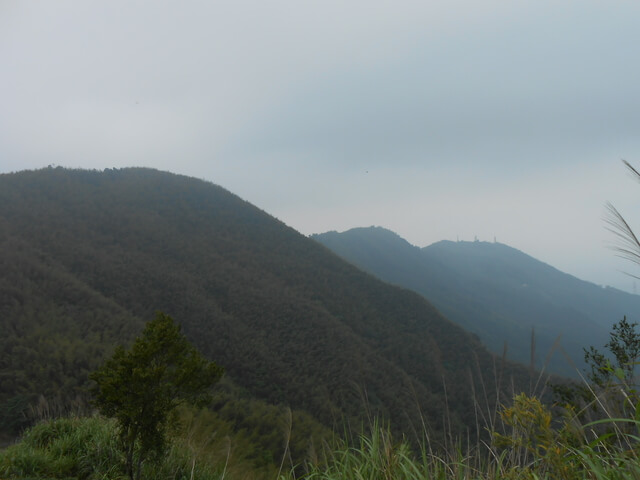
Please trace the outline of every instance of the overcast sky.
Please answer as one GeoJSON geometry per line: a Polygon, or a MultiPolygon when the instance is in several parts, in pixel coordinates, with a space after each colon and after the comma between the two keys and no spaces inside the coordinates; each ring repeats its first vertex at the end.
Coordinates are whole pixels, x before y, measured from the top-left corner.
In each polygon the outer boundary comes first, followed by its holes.
{"type": "Polygon", "coordinates": [[[500,241],[580,278],[633,291],[633,280],[619,271],[640,274],[640,268],[617,259],[610,247],[614,240],[602,221],[605,201],[611,201],[640,231],[640,186],[625,172],[621,158],[640,167],[640,1],[498,1],[486,0],[398,1],[303,0],[170,2],[160,1],[24,1],[0,0],[0,173],[54,165],[87,168],[146,166],[197,177],[223,186],[305,234],[373,225],[386,226],[419,247],[444,239],[500,241]]]}

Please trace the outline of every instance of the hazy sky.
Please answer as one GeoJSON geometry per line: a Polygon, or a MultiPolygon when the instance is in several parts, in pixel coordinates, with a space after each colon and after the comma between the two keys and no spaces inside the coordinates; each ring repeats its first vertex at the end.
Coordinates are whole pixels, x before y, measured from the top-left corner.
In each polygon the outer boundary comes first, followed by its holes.
{"type": "Polygon", "coordinates": [[[640,274],[640,268],[616,259],[603,220],[605,201],[612,201],[640,231],[640,186],[625,172],[621,158],[640,166],[640,1],[488,1],[484,0],[400,1],[301,0],[168,2],[162,1],[24,1],[0,0],[0,173],[54,165],[88,168],[147,166],[202,178],[223,186],[305,234],[373,225],[388,227],[419,247],[444,239],[500,241],[581,278],[632,290],[634,281],[619,270],[640,274]]]}

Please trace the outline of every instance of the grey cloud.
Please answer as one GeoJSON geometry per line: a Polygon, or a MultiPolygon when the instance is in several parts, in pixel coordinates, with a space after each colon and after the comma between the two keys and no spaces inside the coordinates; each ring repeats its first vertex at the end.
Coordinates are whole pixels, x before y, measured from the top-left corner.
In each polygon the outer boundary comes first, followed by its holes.
{"type": "Polygon", "coordinates": [[[475,31],[448,35],[436,42],[428,36],[419,39],[418,44],[404,45],[394,58],[386,58],[383,63],[364,68],[359,65],[333,72],[299,87],[281,104],[265,112],[256,129],[250,129],[239,140],[257,151],[316,151],[321,161],[365,163],[395,161],[453,160],[474,162],[478,157],[492,157],[500,163],[511,162],[520,157],[524,161],[576,151],[611,147],[633,137],[640,126],[640,98],[637,94],[640,72],[634,60],[638,34],[631,16],[596,9],[581,23],[568,18],[521,18],[507,26],[485,25],[475,31]]]}
{"type": "Polygon", "coordinates": [[[640,4],[632,2],[561,2],[545,0],[519,2],[455,0],[436,2],[388,0],[303,2],[289,1],[179,2],[0,1],[0,172],[57,164],[89,168],[143,165],[191,175],[217,182],[306,233],[366,224],[386,225],[420,245],[457,235],[499,237],[549,262],[565,258],[564,268],[581,269],[587,257],[605,268],[611,252],[605,251],[599,225],[600,205],[609,199],[626,208],[636,197],[633,185],[622,189],[607,176],[621,158],[640,159],[640,76],[636,48],[640,41],[640,4]],[[577,247],[571,236],[578,234],[583,241],[577,247]]]}

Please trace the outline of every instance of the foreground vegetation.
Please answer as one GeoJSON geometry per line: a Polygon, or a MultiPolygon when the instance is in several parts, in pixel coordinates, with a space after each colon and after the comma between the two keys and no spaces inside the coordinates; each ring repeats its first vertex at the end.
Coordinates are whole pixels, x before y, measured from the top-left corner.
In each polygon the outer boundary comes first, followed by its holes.
{"type": "MultiPolygon", "coordinates": [[[[502,433],[493,432],[490,441],[472,446],[450,445],[444,449],[425,441],[420,449],[412,449],[407,442],[394,439],[387,428],[376,424],[353,445],[342,441],[332,447],[327,444],[309,455],[304,464],[293,466],[286,455],[269,469],[256,469],[240,456],[229,438],[204,442],[190,431],[171,438],[166,455],[158,462],[145,462],[142,466],[142,478],[163,479],[222,479],[269,478],[287,480],[295,479],[458,479],[623,479],[640,478],[640,462],[638,446],[640,421],[633,419],[604,419],[598,422],[581,423],[577,414],[565,415],[565,420],[554,424],[550,411],[535,398],[523,394],[517,396],[512,407],[503,409],[500,414],[502,433]]],[[[118,444],[117,428],[114,421],[95,416],[84,418],[62,418],[43,422],[26,431],[20,442],[0,452],[0,478],[85,479],[126,479],[126,461],[118,444]]]]}
{"type": "MultiPolygon", "coordinates": [[[[8,448],[0,454],[0,478],[21,478],[60,479],[67,478],[90,479],[114,479],[127,478],[126,459],[118,442],[118,434],[116,422],[98,417],[90,418],[63,418],[44,422],[27,430],[20,443],[8,448]]],[[[199,479],[220,478],[224,473],[224,462],[220,464],[219,470],[210,462],[199,462],[198,452],[191,449],[187,442],[173,441],[162,462],[147,462],[142,467],[143,478],[188,478],[199,479]]]]}
{"type": "MultiPolygon", "coordinates": [[[[551,408],[532,395],[516,394],[511,403],[496,410],[494,419],[487,424],[485,436],[474,437],[465,444],[453,440],[453,432],[441,443],[431,438],[426,427],[417,442],[402,438],[394,440],[390,429],[374,420],[368,433],[359,435],[355,442],[328,436],[319,441],[308,434],[304,456],[292,440],[294,417],[289,409],[281,413],[286,419],[281,438],[284,447],[279,457],[260,463],[242,451],[252,448],[250,442],[241,443],[243,437],[225,435],[224,424],[218,423],[219,430],[212,428],[212,410],[173,406],[164,413],[175,411],[172,429],[137,421],[129,417],[111,419],[100,416],[59,418],[42,422],[26,430],[20,442],[0,452],[0,478],[99,479],[147,478],[160,479],[305,479],[444,479],[615,479],[640,478],[640,401],[635,372],[640,356],[640,333],[636,331],[637,324],[623,319],[614,326],[604,353],[593,347],[585,351],[585,359],[591,367],[582,386],[567,384],[555,388],[559,401],[551,408]],[[154,434],[161,434],[161,442],[152,449],[157,455],[145,455],[145,436],[128,436],[130,421],[154,434]],[[133,452],[137,452],[136,473],[132,469],[133,452]]],[[[121,366],[114,370],[116,360],[140,350],[147,352],[157,343],[167,347],[174,343],[188,347],[189,356],[179,354],[172,361],[178,366],[195,354],[171,318],[159,313],[136,341],[130,353],[120,350],[94,376],[102,389],[105,385],[101,375],[109,373],[110,382],[129,370],[121,366]]],[[[111,394],[120,409],[134,401],[115,390],[111,394]]],[[[150,363],[153,372],[164,369],[156,354],[154,360],[137,365],[135,371],[147,371],[143,364],[150,363]]],[[[142,388],[123,388],[135,397],[149,398],[150,386],[142,388]]],[[[173,398],[173,388],[167,392],[154,392],[158,400],[173,398]]],[[[183,382],[164,378],[167,388],[183,382]]],[[[218,367],[211,363],[213,379],[219,377],[218,367]]],[[[142,418],[145,408],[135,416],[142,418]]]]}

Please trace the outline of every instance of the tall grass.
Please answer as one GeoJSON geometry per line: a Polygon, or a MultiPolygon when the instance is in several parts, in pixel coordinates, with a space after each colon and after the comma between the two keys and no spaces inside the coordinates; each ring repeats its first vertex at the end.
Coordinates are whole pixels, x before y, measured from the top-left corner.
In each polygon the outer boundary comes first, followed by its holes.
{"type": "MultiPolygon", "coordinates": [[[[222,480],[268,479],[281,480],[506,480],[533,479],[573,480],[582,479],[640,479],[640,400],[634,388],[624,383],[616,383],[600,389],[587,384],[590,398],[583,398],[583,403],[549,406],[532,393],[517,393],[507,405],[486,401],[485,411],[477,414],[485,421],[484,426],[476,425],[485,432],[474,441],[455,441],[452,431],[445,435],[445,443],[436,445],[431,441],[425,425],[422,441],[409,443],[405,437],[394,438],[388,426],[374,419],[369,430],[352,441],[338,439],[333,445],[316,446],[314,453],[302,464],[293,465],[288,446],[284,448],[284,456],[268,469],[256,470],[237,448],[239,444],[225,435],[219,438],[201,425],[204,417],[197,415],[190,416],[185,432],[172,438],[167,454],[158,462],[147,462],[143,467],[143,478],[157,479],[222,480]]],[[[0,478],[86,479],[91,480],[126,479],[124,459],[118,444],[117,425],[112,421],[96,416],[49,419],[27,430],[19,443],[0,452],[0,478]]],[[[289,414],[283,440],[289,442],[293,418],[289,414]]]]}
{"type": "MultiPolygon", "coordinates": [[[[303,478],[309,480],[360,480],[369,479],[392,480],[487,480],[510,479],[640,479],[639,435],[616,429],[614,425],[623,422],[640,433],[640,421],[633,419],[608,419],[579,426],[578,430],[568,422],[554,428],[550,420],[550,413],[537,399],[523,394],[518,396],[513,406],[503,410],[500,415],[510,431],[505,434],[492,433],[492,441],[485,444],[483,449],[468,450],[457,448],[435,453],[424,447],[414,453],[407,442],[394,440],[388,430],[377,423],[367,435],[362,435],[357,445],[345,444],[329,452],[325,464],[308,464],[303,478]]],[[[294,474],[284,474],[280,480],[294,480],[294,474]]],[[[575,418],[568,418],[571,423],[575,418]]]]}
{"type": "MultiPolygon", "coordinates": [[[[39,423],[25,432],[21,442],[0,452],[0,478],[77,479],[95,480],[120,479],[127,479],[123,454],[118,444],[117,428],[115,422],[99,417],[60,418],[39,423]]],[[[193,455],[184,443],[176,441],[170,447],[161,462],[148,462],[143,467],[143,478],[161,479],[217,480],[224,477],[222,468],[193,455]]]]}
{"type": "MultiPolygon", "coordinates": [[[[501,427],[488,433],[488,440],[474,445],[450,444],[444,449],[436,449],[427,442],[415,449],[405,439],[394,439],[388,427],[375,421],[368,432],[353,442],[342,441],[336,446],[325,448],[315,459],[289,469],[273,470],[270,478],[281,480],[414,480],[581,479],[640,479],[640,417],[636,410],[627,410],[632,414],[627,418],[604,418],[594,421],[582,421],[581,413],[569,408],[561,412],[560,419],[554,419],[550,409],[534,396],[518,394],[511,405],[500,410],[496,422],[501,427]]],[[[72,418],[46,420],[26,431],[21,442],[0,452],[0,478],[85,479],[126,479],[123,457],[119,447],[115,422],[99,417],[72,418]]],[[[198,445],[189,434],[173,439],[170,448],[160,462],[149,462],[144,465],[143,478],[155,479],[234,480],[256,478],[249,470],[229,469],[228,456],[213,455],[206,444],[198,445]]],[[[599,402],[605,406],[603,396],[599,402]]]]}
{"type": "MultiPolygon", "coordinates": [[[[475,391],[477,430],[484,430],[485,435],[478,435],[476,442],[453,440],[452,431],[445,435],[446,442],[442,445],[433,445],[426,432],[417,447],[402,439],[394,440],[388,428],[375,421],[369,432],[361,436],[354,446],[344,442],[336,448],[325,449],[324,462],[306,463],[302,480],[362,480],[366,479],[439,480],[557,479],[561,480],[604,479],[640,479],[640,395],[634,385],[614,379],[608,384],[597,387],[584,380],[584,386],[575,390],[588,393],[578,402],[549,404],[546,388],[547,380],[541,375],[533,380],[534,358],[532,353],[532,380],[529,393],[515,393],[508,404],[489,400],[484,382],[480,375],[482,406],[475,391]]],[[[496,392],[501,392],[502,369],[496,366],[494,373],[496,392]]],[[[281,476],[280,480],[295,480],[294,471],[281,476]]],[[[536,348],[532,334],[532,352],[536,348]]]]}

